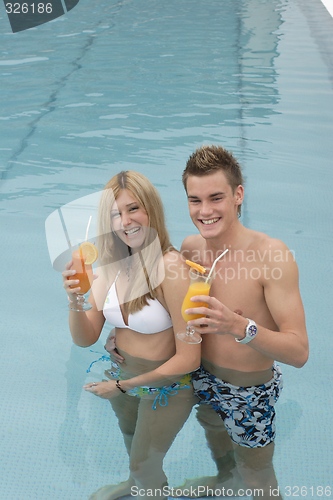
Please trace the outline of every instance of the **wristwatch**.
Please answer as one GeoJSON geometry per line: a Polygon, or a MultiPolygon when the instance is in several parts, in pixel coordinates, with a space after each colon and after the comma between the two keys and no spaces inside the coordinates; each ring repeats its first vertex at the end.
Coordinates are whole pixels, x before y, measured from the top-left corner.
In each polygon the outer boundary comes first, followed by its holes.
{"type": "Polygon", "coordinates": [[[244,344],[246,344],[252,340],[254,339],[258,332],[258,329],[256,323],[252,320],[245,318],[248,320],[248,324],[246,328],[245,329],[245,337],[241,338],[242,339],[235,338],[236,342],[244,344]]]}

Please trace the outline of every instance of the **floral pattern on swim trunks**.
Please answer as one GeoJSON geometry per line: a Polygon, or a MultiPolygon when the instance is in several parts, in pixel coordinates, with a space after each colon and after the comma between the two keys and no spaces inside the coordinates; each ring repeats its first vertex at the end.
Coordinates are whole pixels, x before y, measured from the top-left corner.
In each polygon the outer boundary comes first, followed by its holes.
{"type": "Polygon", "coordinates": [[[273,378],[268,382],[262,385],[247,387],[238,387],[223,381],[208,372],[202,367],[192,374],[192,381],[195,393],[200,400],[201,404],[210,404],[212,407],[222,419],[231,438],[236,444],[250,448],[263,447],[275,440],[276,433],[275,418],[275,411],[274,406],[281,392],[283,386],[282,375],[279,365],[274,364],[273,369],[273,378]]]}

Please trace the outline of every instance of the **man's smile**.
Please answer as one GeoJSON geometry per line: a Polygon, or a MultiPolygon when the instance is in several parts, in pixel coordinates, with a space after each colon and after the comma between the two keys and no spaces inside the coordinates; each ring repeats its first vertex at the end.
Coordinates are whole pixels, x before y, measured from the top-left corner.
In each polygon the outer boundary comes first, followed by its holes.
{"type": "Polygon", "coordinates": [[[222,218],[218,217],[217,218],[207,219],[199,219],[199,221],[205,225],[211,225],[217,222],[222,218]]]}

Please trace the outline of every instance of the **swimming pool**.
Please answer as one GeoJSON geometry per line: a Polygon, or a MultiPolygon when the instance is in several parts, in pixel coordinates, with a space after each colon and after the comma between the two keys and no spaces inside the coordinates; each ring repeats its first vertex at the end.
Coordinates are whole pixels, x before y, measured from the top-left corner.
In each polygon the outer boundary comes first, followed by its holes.
{"type": "MultiPolygon", "coordinates": [[[[333,40],[333,20],[319,0],[229,0],[135,1],[81,1],[69,14],[35,29],[12,34],[2,4],[0,8],[1,53],[0,58],[1,97],[0,132],[2,279],[2,336],[1,377],[2,385],[0,498],[8,500],[85,499],[100,486],[126,478],[127,461],[116,423],[108,405],[80,389],[85,382],[99,377],[105,367],[103,362],[94,364],[89,375],[84,370],[103,353],[103,338],[90,350],[72,346],[67,325],[67,305],[59,274],[52,269],[45,240],[44,223],[49,214],[64,204],[99,190],[116,171],[131,168],[146,174],[158,188],[165,204],[168,224],[174,244],[179,247],[183,237],[193,232],[181,183],[181,174],[188,156],[201,143],[219,143],[233,151],[243,165],[246,178],[246,201],[242,217],[244,224],[284,240],[296,254],[311,346],[310,360],[301,371],[284,365],[285,387],[277,407],[278,425],[275,459],[277,477],[283,493],[308,499],[333,496],[317,488],[333,487],[333,441],[330,423],[332,411],[332,336],[332,212],[329,201],[332,182],[333,40]]],[[[186,477],[215,473],[214,467],[199,428],[192,416],[168,454],[166,466],[172,485],[178,485],[186,477]]]]}

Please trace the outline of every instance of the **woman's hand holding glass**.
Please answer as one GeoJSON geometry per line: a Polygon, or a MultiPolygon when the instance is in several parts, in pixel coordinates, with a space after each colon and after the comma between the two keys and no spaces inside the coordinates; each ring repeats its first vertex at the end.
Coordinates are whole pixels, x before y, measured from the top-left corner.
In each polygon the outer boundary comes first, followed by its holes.
{"type": "Polygon", "coordinates": [[[93,274],[91,266],[86,266],[84,271],[82,273],[82,268],[77,271],[77,266],[74,260],[66,264],[66,270],[62,273],[63,279],[63,285],[68,296],[70,309],[76,311],[86,311],[91,309],[91,305],[86,301],[85,294],[90,290],[93,279],[93,274]]]}
{"type": "Polygon", "coordinates": [[[64,287],[67,293],[70,302],[69,309],[77,312],[90,310],[92,306],[86,300],[85,296],[90,289],[94,278],[92,267],[92,264],[97,260],[97,250],[95,246],[89,242],[85,242],[72,252],[72,261],[67,264],[65,270],[62,274],[64,283],[64,287]]]}

